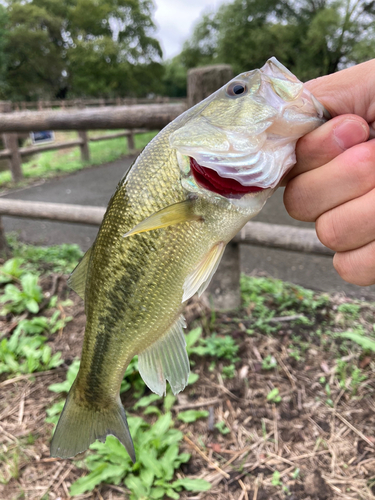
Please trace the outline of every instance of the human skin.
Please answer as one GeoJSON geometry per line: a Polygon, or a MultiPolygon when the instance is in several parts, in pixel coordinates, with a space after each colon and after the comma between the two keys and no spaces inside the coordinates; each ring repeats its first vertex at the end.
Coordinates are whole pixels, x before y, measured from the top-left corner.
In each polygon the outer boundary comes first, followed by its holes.
{"type": "Polygon", "coordinates": [[[296,151],[297,163],[282,182],[285,186],[284,201],[288,213],[297,220],[315,222],[317,234],[322,243],[336,252],[333,261],[334,267],[343,279],[354,284],[364,286],[375,284],[375,59],[321,78],[307,82],[306,86],[329,111],[334,118],[298,141],[296,151]]]}

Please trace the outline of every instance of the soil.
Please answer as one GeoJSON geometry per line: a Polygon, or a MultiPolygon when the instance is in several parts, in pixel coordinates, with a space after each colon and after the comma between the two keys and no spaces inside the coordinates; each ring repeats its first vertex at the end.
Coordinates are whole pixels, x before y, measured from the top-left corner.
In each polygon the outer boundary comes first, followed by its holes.
{"type": "MultiPolygon", "coordinates": [[[[375,498],[375,420],[374,416],[375,362],[373,355],[353,349],[344,356],[338,352],[339,340],[329,344],[322,338],[310,337],[308,326],[283,323],[277,332],[267,335],[255,330],[251,336],[246,331],[252,323],[248,308],[240,311],[213,314],[204,301],[196,299],[187,304],[185,315],[190,326],[202,325],[204,334],[232,335],[240,346],[234,379],[224,379],[222,372],[224,364],[218,359],[212,372],[213,359],[191,356],[193,371],[199,375],[199,380],[178,395],[178,402],[172,409],[173,414],[188,409],[207,409],[210,417],[188,424],[175,420],[175,425],[184,433],[183,450],[192,454],[190,461],[183,465],[179,474],[207,479],[213,485],[209,492],[199,494],[185,492],[180,495],[182,499],[227,500],[330,500],[347,499],[364,500],[375,498]],[[343,386],[338,380],[336,366],[338,357],[361,368],[367,377],[353,390],[348,379],[343,386]],[[302,359],[294,356],[289,343],[297,333],[302,342],[309,342],[302,359]],[[278,368],[267,370],[261,367],[266,356],[274,356],[278,368]],[[274,387],[280,391],[281,403],[267,401],[267,396],[274,387]],[[213,425],[222,420],[230,431],[223,436],[213,425]]],[[[86,472],[75,461],[51,458],[48,451],[53,425],[45,423],[46,409],[62,397],[47,390],[50,384],[64,381],[68,366],[79,355],[84,332],[85,316],[82,300],[67,288],[65,276],[50,275],[42,280],[43,292],[57,293],[61,299],[71,298],[72,304],[61,308],[62,315],[74,316],[63,331],[51,336],[50,343],[54,351],[61,351],[64,364],[53,370],[8,379],[0,378],[0,468],[0,499],[5,500],[61,500],[69,498],[69,486],[86,472]]],[[[103,485],[91,492],[76,498],[114,500],[128,497],[128,491],[122,486],[103,485]]],[[[325,325],[331,313],[342,330],[346,327],[337,311],[338,305],[349,300],[342,296],[331,297],[330,306],[316,315],[316,325],[325,325]]],[[[375,304],[363,304],[359,323],[373,323],[375,304]]],[[[136,414],[131,409],[135,402],[132,391],[124,393],[123,402],[129,414],[136,414]]],[[[16,325],[14,318],[2,318],[2,330],[8,336],[16,325]]]]}

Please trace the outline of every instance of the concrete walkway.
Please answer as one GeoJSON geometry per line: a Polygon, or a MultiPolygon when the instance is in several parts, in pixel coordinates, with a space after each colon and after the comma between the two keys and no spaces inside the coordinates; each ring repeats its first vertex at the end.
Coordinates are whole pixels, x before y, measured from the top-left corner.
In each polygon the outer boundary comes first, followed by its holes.
{"type": "MultiPolygon", "coordinates": [[[[296,283],[312,289],[339,292],[375,300],[375,287],[358,287],[345,283],[333,269],[331,257],[310,255],[289,251],[241,245],[241,269],[246,273],[263,272],[271,276],[296,283]]],[[[9,193],[5,197],[14,199],[98,206],[106,206],[119,181],[134,161],[135,157],[128,157],[97,167],[92,167],[64,177],[51,180],[38,185],[9,193]]],[[[84,251],[90,247],[96,236],[97,228],[90,226],[4,217],[3,222],[6,231],[16,231],[24,242],[46,245],[66,243],[77,243],[84,251]]],[[[255,220],[277,224],[286,224],[304,227],[314,227],[314,224],[298,222],[288,216],[282,202],[282,189],[275,193],[255,220]]]]}

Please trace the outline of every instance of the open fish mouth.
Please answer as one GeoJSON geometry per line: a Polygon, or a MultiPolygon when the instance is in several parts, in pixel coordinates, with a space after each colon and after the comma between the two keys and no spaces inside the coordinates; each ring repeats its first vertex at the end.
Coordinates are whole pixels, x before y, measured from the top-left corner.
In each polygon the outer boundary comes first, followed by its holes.
{"type": "Polygon", "coordinates": [[[190,168],[194,178],[197,183],[204,188],[225,197],[235,196],[262,191],[268,188],[257,187],[259,186],[245,186],[233,178],[227,177],[221,177],[215,170],[201,165],[192,157],[190,157],[190,168]]]}

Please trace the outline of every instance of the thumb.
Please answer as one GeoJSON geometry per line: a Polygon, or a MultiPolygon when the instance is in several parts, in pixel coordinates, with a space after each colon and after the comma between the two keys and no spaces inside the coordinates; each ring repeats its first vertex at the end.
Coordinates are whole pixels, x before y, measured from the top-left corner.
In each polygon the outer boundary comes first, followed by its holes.
{"type": "Polygon", "coordinates": [[[306,82],[306,86],[313,94],[327,109],[333,117],[342,114],[355,114],[363,118],[369,123],[372,128],[372,134],[375,138],[375,58],[364,63],[345,69],[341,71],[306,82]]]}

